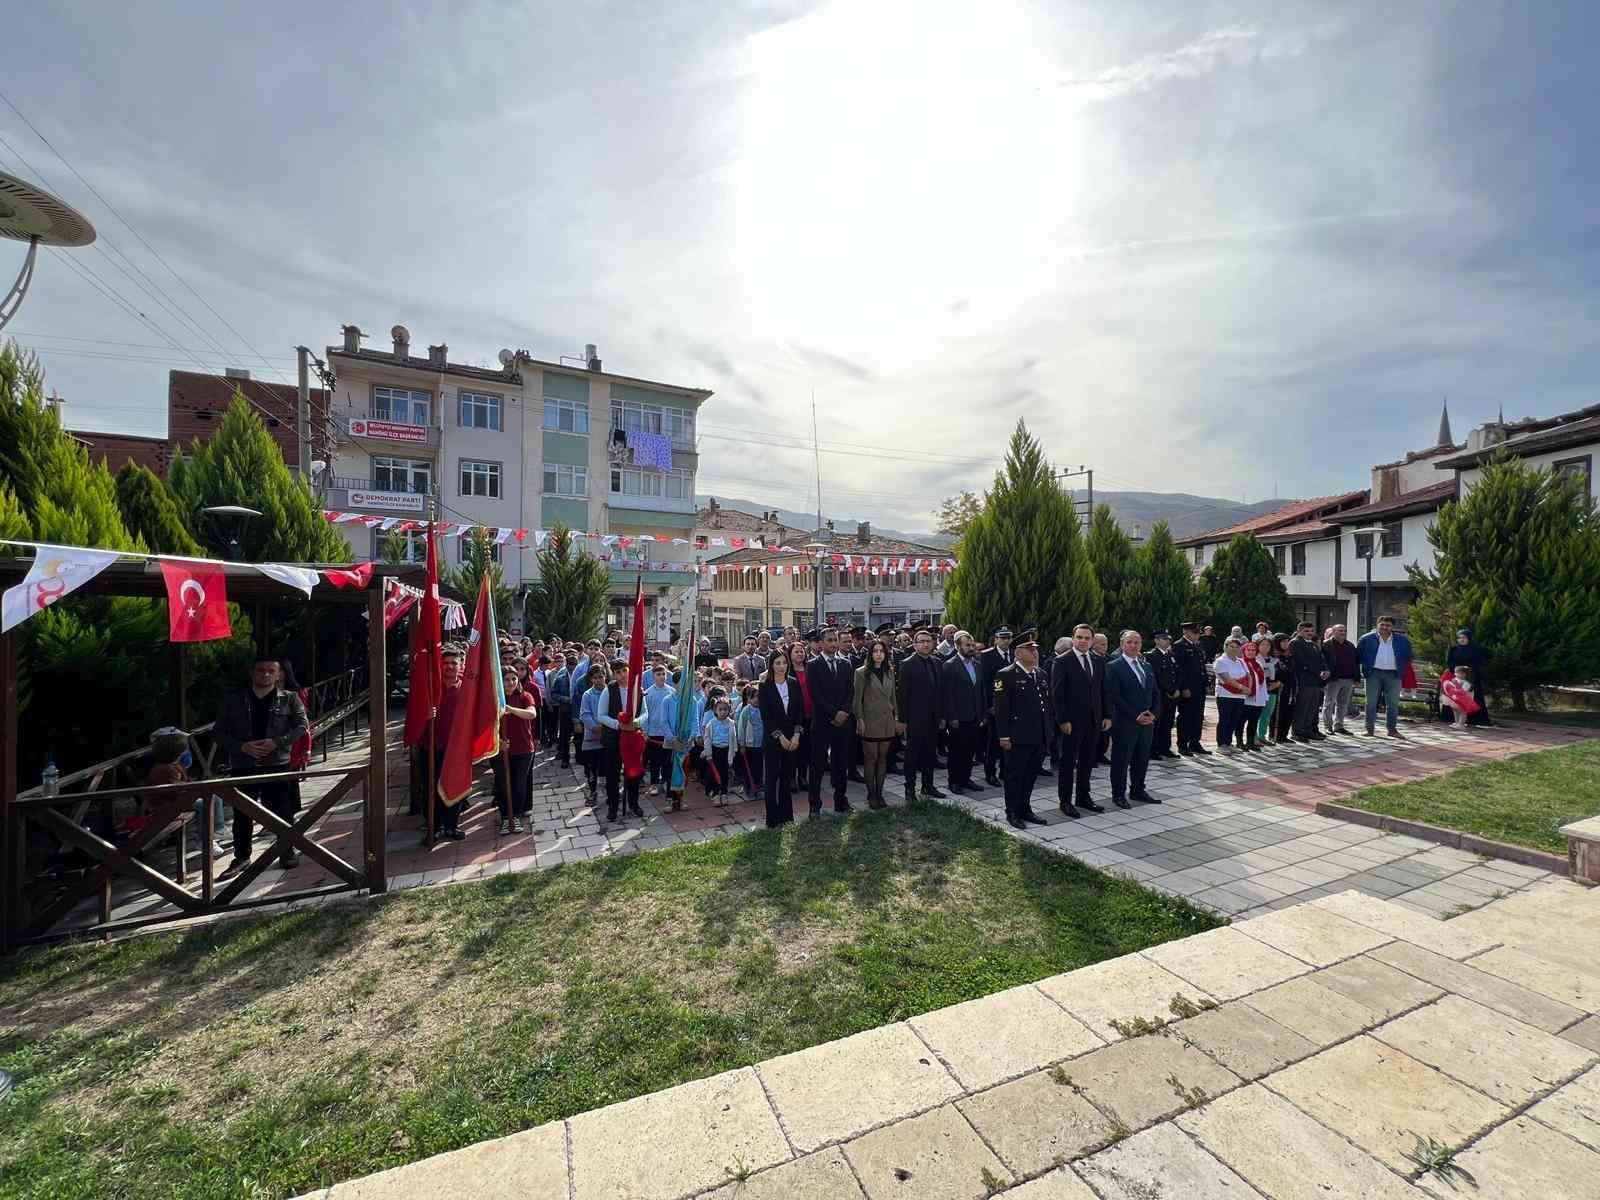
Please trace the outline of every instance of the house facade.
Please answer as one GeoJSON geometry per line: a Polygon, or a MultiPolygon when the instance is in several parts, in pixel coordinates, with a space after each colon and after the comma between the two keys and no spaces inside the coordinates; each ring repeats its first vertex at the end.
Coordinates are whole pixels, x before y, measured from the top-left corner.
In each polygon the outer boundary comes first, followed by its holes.
{"type": "MultiPolygon", "coordinates": [[[[596,535],[581,544],[608,564],[614,581],[605,621],[614,630],[631,626],[635,579],[643,584],[652,641],[669,642],[679,621],[693,611],[696,448],[695,423],[711,391],[608,373],[591,345],[582,365],[536,360],[524,351],[503,351],[498,370],[450,361],[447,345],[428,346],[426,357],[411,354],[409,331],[396,325],[390,351],[362,349],[360,329],[346,325],[343,346],[328,347],[328,363],[335,376],[329,408],[336,448],[332,467],[323,482],[328,509],[411,519],[425,518],[432,497],[441,521],[516,529],[551,529],[558,524],[596,535]]],[[[511,538],[493,548],[510,586],[517,589],[536,578],[536,538],[511,538]]],[[[383,530],[341,525],[358,557],[380,557],[385,535],[383,530]]],[[[446,541],[448,565],[455,566],[466,551],[464,538],[446,541]]],[[[406,535],[410,557],[423,553],[421,537],[406,535]]]]}

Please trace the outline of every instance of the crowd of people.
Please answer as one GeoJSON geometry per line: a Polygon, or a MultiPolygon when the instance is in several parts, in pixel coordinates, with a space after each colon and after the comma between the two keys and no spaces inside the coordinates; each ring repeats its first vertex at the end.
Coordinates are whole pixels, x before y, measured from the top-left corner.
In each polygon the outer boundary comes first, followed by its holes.
{"type": "MultiPolygon", "coordinates": [[[[1149,648],[1138,630],[1112,636],[1083,622],[1043,654],[1036,629],[995,629],[984,647],[966,630],[852,626],[753,632],[728,661],[702,654],[687,664],[660,650],[651,655],[642,680],[631,680],[621,640],[502,639],[506,699],[501,736],[508,752],[493,765],[501,833],[520,833],[527,815],[535,748],[543,745],[563,767],[578,763],[597,811],[603,788],[607,823],[641,817],[642,790],[674,810],[683,807],[685,780],[694,780],[718,804],[736,795],[764,803],[769,826],[794,820],[796,797],[804,797],[811,813],[850,811],[848,783],[863,783],[868,807],[883,808],[890,776],[900,777],[907,802],[969,792],[980,768],[986,785],[1005,787],[1007,816],[1016,827],[1040,821],[1029,800],[1039,777],[1056,776],[1059,809],[1071,819],[1105,810],[1091,798],[1091,772],[1109,766],[1112,804],[1159,803],[1146,786],[1148,762],[1211,755],[1260,754],[1277,745],[1316,742],[1353,733],[1348,724],[1356,680],[1365,679],[1365,734],[1374,736],[1380,710],[1389,736],[1399,738],[1399,695],[1414,655],[1409,640],[1386,615],[1357,642],[1338,624],[1320,633],[1304,621],[1291,633],[1235,627],[1221,638],[1210,625],[1185,621],[1175,640],[1167,630],[1154,630],[1149,648]],[[644,774],[628,779],[621,740],[636,727],[645,741],[644,774]],[[1214,748],[1201,744],[1207,702],[1216,713],[1214,748]]],[[[462,652],[448,645],[436,743],[441,761],[450,732],[462,652]]],[[[1481,701],[1481,683],[1470,678],[1481,658],[1463,630],[1454,674],[1481,701]]],[[[459,808],[438,805],[437,836],[460,839],[459,808]]]]}

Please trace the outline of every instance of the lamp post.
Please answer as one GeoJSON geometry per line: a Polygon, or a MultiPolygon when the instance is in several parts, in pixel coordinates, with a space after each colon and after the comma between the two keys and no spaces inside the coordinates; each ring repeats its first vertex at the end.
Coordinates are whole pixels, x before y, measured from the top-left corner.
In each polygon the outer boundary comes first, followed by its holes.
{"type": "Polygon", "coordinates": [[[238,505],[216,505],[205,507],[202,511],[220,518],[233,518],[233,530],[228,542],[229,561],[238,561],[240,543],[239,537],[249,519],[263,515],[259,511],[238,505]]]}
{"type": "Polygon", "coordinates": [[[813,534],[811,540],[806,543],[804,548],[814,557],[814,628],[821,628],[824,618],[824,602],[825,596],[822,584],[823,557],[830,549],[834,537],[833,530],[826,525],[821,525],[813,534]]]}
{"type": "Polygon", "coordinates": [[[1356,538],[1355,549],[1358,557],[1363,558],[1366,564],[1364,597],[1363,601],[1364,611],[1359,625],[1358,636],[1366,630],[1371,621],[1373,609],[1372,596],[1372,563],[1377,551],[1379,540],[1385,531],[1384,525],[1379,524],[1361,527],[1351,531],[1356,538]],[[1362,553],[1361,538],[1364,534],[1367,538],[1366,552],[1362,553]]]}

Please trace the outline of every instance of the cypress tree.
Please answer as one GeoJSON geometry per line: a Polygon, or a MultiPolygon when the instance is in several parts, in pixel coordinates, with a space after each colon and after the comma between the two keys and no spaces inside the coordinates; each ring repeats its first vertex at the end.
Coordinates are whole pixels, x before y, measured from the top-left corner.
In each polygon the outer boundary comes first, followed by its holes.
{"type": "Polygon", "coordinates": [[[1600,677],[1600,517],[1579,481],[1513,461],[1492,463],[1462,502],[1444,505],[1428,535],[1436,556],[1432,572],[1413,571],[1413,581],[1422,591],[1408,613],[1408,629],[1420,657],[1442,665],[1459,627],[1468,627],[1485,655],[1484,683],[1509,692],[1514,710],[1525,711],[1528,690],[1537,686],[1585,683],[1600,677]]]}
{"type": "MultiPolygon", "coordinates": [[[[10,484],[0,483],[0,538],[23,540],[32,540],[32,527],[10,484]]],[[[8,556],[13,556],[14,548],[9,548],[4,553],[8,556]]]]}
{"type": "Polygon", "coordinates": [[[140,537],[151,552],[200,557],[202,550],[183,522],[172,494],[165,482],[148,469],[129,459],[115,477],[117,503],[124,522],[130,532],[140,537]]]}
{"type": "Polygon", "coordinates": [[[274,439],[241,393],[237,392],[212,441],[203,444],[195,442],[189,456],[177,455],[168,476],[184,522],[210,555],[224,559],[234,555],[230,543],[237,536],[239,562],[345,562],[351,558],[350,548],[341,535],[321,517],[320,506],[308,485],[291,474],[274,439]],[[261,516],[238,522],[214,519],[202,510],[216,505],[242,505],[259,511],[261,516]]]}
{"type": "Polygon", "coordinates": [[[1273,630],[1291,630],[1295,622],[1295,610],[1278,572],[1271,552],[1247,534],[1240,533],[1219,549],[1203,573],[1198,586],[1198,601],[1206,621],[1224,633],[1235,624],[1249,630],[1258,620],[1266,620],[1273,630]]]}
{"type": "Polygon", "coordinates": [[[505,584],[503,570],[493,557],[491,540],[486,528],[479,526],[464,536],[464,558],[458,569],[447,573],[447,583],[463,595],[475,601],[486,575],[490,581],[491,595],[498,627],[502,630],[508,629],[511,612],[512,592],[505,584]]]}
{"type": "Polygon", "coordinates": [[[1125,594],[1128,598],[1125,607],[1129,628],[1138,628],[1147,640],[1156,629],[1167,629],[1176,639],[1182,621],[1189,618],[1194,599],[1194,578],[1188,560],[1174,544],[1168,524],[1165,520],[1156,522],[1149,537],[1137,553],[1133,572],[1125,594]]]}
{"type": "Polygon", "coordinates": [[[594,637],[603,618],[610,587],[610,572],[597,558],[579,551],[566,524],[557,522],[549,535],[546,545],[536,556],[538,575],[527,591],[524,610],[526,627],[532,636],[554,635],[566,640],[594,637]]]}
{"type": "Polygon", "coordinates": [[[1095,507],[1086,544],[1087,552],[1101,590],[1101,604],[1095,622],[1097,628],[1107,633],[1114,645],[1124,628],[1139,628],[1131,611],[1129,590],[1134,581],[1136,557],[1132,540],[1119,524],[1110,505],[1103,503],[1095,507]]]}
{"type": "Polygon", "coordinates": [[[995,627],[1005,624],[1015,629],[1037,625],[1045,654],[1053,639],[1100,611],[1100,589],[1080,531],[1074,500],[1061,488],[1041,448],[1020,418],[1010,441],[1005,463],[985,497],[983,511],[974,517],[964,537],[962,555],[946,586],[946,618],[984,641],[995,627]]]}

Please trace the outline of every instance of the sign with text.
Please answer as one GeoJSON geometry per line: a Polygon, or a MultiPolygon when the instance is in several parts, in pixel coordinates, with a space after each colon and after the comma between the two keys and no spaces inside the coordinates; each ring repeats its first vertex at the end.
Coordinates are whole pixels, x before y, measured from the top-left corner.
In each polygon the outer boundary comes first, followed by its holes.
{"type": "Polygon", "coordinates": [[[350,490],[349,495],[349,504],[354,507],[388,509],[392,510],[422,512],[424,507],[424,496],[419,493],[411,494],[394,492],[350,490]]]}
{"type": "Polygon", "coordinates": [[[424,426],[358,418],[351,418],[349,424],[350,432],[352,436],[399,442],[421,443],[427,441],[428,429],[424,426]]]}

